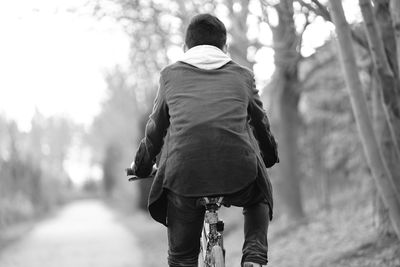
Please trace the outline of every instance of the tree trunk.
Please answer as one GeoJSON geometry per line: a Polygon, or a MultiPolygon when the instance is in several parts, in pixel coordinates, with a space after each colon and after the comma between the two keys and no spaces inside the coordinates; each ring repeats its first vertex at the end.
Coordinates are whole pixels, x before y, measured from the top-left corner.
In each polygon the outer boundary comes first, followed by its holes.
{"type": "Polygon", "coordinates": [[[322,202],[323,202],[323,206],[322,207],[327,211],[331,211],[332,207],[331,200],[331,186],[332,172],[326,168],[324,168],[324,172],[322,175],[321,180],[321,184],[323,197],[322,202]]]}
{"type": "Polygon", "coordinates": [[[398,67],[397,54],[395,32],[393,26],[393,22],[389,5],[390,0],[374,0],[374,16],[379,27],[382,36],[381,37],[383,44],[387,60],[391,69],[393,73],[393,76],[398,78],[398,67]]]}
{"type": "Polygon", "coordinates": [[[390,134],[390,130],[384,114],[383,108],[383,104],[381,100],[382,96],[382,90],[378,89],[379,84],[373,76],[372,78],[374,83],[372,95],[373,105],[373,109],[374,127],[375,133],[378,138],[378,140],[381,150],[382,156],[387,164],[390,174],[396,187],[397,192],[400,193],[400,166],[398,163],[400,160],[397,156],[396,152],[394,149],[393,142],[390,134]]]}
{"type": "Polygon", "coordinates": [[[273,28],[273,37],[275,56],[275,70],[271,84],[275,85],[273,89],[273,103],[275,112],[271,120],[279,122],[279,127],[275,128],[278,142],[280,162],[277,166],[277,170],[279,175],[279,180],[276,185],[278,198],[283,202],[283,206],[290,219],[294,220],[300,220],[305,217],[301,198],[298,144],[299,126],[299,119],[298,104],[300,95],[297,89],[299,83],[298,78],[298,61],[300,57],[299,53],[297,49],[298,39],[295,29],[293,17],[293,0],[282,0],[279,4],[275,6],[279,17],[279,24],[273,28]]]}
{"type": "MultiPolygon", "coordinates": [[[[375,133],[378,138],[379,143],[381,147],[382,155],[387,163],[390,172],[393,177],[400,174],[400,170],[396,165],[395,153],[392,146],[387,144],[392,144],[390,134],[383,110],[383,106],[381,100],[381,90],[377,88],[378,83],[372,74],[372,97],[373,117],[375,133]]],[[[381,235],[388,235],[395,234],[392,225],[391,225],[389,213],[383,202],[382,198],[378,193],[374,194],[377,220],[377,224],[378,230],[381,235]]]]}
{"type": "Polygon", "coordinates": [[[104,193],[105,191],[107,197],[112,197],[112,195],[116,186],[118,178],[117,173],[119,168],[117,167],[118,163],[120,160],[120,151],[121,151],[119,147],[116,143],[110,143],[106,145],[105,157],[102,165],[103,169],[103,181],[104,193]]]}
{"type": "Polygon", "coordinates": [[[317,202],[319,203],[318,209],[319,208],[329,211],[330,209],[330,191],[329,176],[324,160],[324,152],[325,148],[323,145],[323,141],[325,134],[326,136],[325,124],[323,121],[322,124],[312,128],[308,134],[310,135],[313,141],[309,143],[311,155],[309,159],[312,171],[311,176],[313,180],[312,185],[315,189],[317,202]]]}
{"type": "Polygon", "coordinates": [[[247,20],[249,13],[249,0],[242,0],[238,1],[230,0],[226,0],[226,6],[229,12],[229,16],[231,19],[231,26],[228,32],[232,35],[232,40],[229,46],[230,55],[234,61],[240,64],[249,68],[249,69],[253,69],[254,62],[250,62],[247,56],[247,51],[251,44],[251,43],[247,36],[248,31],[247,20]],[[233,7],[235,3],[242,8],[236,12],[233,7]]]}
{"type": "MultiPolygon", "coordinates": [[[[385,48],[386,56],[392,69],[393,73],[399,83],[399,65],[398,56],[400,52],[400,46],[397,47],[397,42],[400,42],[397,36],[394,21],[399,19],[397,12],[400,12],[400,1],[394,1],[397,3],[394,3],[389,0],[375,0],[374,3],[375,16],[382,34],[382,40],[385,48]]],[[[382,140],[379,140],[382,147],[388,151],[387,156],[383,155],[392,174],[394,181],[397,186],[397,192],[400,193],[400,165],[398,164],[400,161],[400,157],[396,155],[396,151],[391,140],[390,130],[389,126],[385,124],[384,134],[378,136],[386,137],[382,140]]],[[[397,96],[393,95],[394,100],[397,97],[397,103],[400,103],[400,92],[397,92],[397,96]]],[[[383,104],[382,94],[380,92],[380,99],[383,104]]],[[[397,136],[398,143],[400,144],[400,136],[397,136]]],[[[381,104],[380,109],[384,115],[383,108],[381,104]]]]}
{"type": "MultiPolygon", "coordinates": [[[[396,0],[390,0],[390,8],[392,19],[393,27],[395,36],[397,52],[397,62],[400,63],[400,1],[396,0]]],[[[398,68],[399,73],[397,73],[397,76],[400,77],[400,68],[398,68]]]]}
{"type": "Polygon", "coordinates": [[[380,194],[376,194],[376,205],[377,213],[378,219],[377,217],[378,224],[377,228],[380,235],[383,236],[392,236],[396,235],[391,222],[388,209],[386,208],[381,196],[378,195],[380,194]]]}
{"type": "Polygon", "coordinates": [[[281,185],[278,189],[279,193],[283,196],[284,201],[289,217],[295,220],[299,220],[303,218],[304,214],[300,189],[299,151],[298,144],[299,129],[298,108],[298,96],[292,91],[294,86],[294,81],[286,80],[281,92],[278,92],[277,98],[277,102],[279,113],[277,114],[281,125],[277,136],[279,147],[280,164],[278,164],[279,179],[281,179],[281,185]]]}
{"type": "Polygon", "coordinates": [[[334,22],[338,39],[340,55],[340,59],[344,73],[346,82],[350,97],[351,103],[356,120],[359,132],[367,160],[378,188],[379,193],[389,211],[390,218],[398,238],[400,238],[400,203],[397,192],[394,188],[392,178],[389,171],[382,158],[379,148],[368,113],[365,97],[362,92],[362,87],[358,72],[351,40],[351,35],[349,26],[345,18],[341,1],[333,0],[329,0],[331,7],[334,22]]]}
{"type": "Polygon", "coordinates": [[[328,212],[331,208],[330,201],[330,191],[329,174],[324,163],[324,157],[323,151],[324,149],[322,141],[326,132],[324,124],[317,129],[316,128],[315,138],[311,145],[312,146],[313,160],[313,168],[315,171],[315,178],[317,179],[316,183],[318,187],[320,207],[328,212]]]}
{"type": "Polygon", "coordinates": [[[382,34],[374,18],[372,6],[370,0],[359,0],[361,11],[365,22],[367,37],[375,68],[377,72],[381,88],[383,92],[384,110],[391,134],[395,150],[400,159],[400,104],[398,100],[399,94],[398,89],[399,83],[392,70],[389,64],[382,39],[381,40],[382,34]]]}

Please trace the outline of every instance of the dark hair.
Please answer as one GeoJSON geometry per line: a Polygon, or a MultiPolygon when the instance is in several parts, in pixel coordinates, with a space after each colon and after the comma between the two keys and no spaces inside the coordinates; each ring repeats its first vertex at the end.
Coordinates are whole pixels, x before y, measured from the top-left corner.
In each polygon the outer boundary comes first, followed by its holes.
{"type": "Polygon", "coordinates": [[[200,45],[212,45],[217,47],[222,50],[226,42],[226,29],[223,23],[216,17],[212,15],[208,14],[199,14],[192,18],[186,31],[185,41],[186,45],[189,49],[195,46],[200,45]]]}

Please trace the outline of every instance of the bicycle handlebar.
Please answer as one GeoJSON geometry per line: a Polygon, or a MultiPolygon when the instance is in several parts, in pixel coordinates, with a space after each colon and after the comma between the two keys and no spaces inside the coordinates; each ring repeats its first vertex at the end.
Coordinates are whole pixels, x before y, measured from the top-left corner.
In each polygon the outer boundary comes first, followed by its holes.
{"type": "Polygon", "coordinates": [[[157,168],[153,166],[153,167],[152,171],[148,177],[142,177],[136,176],[132,168],[127,168],[125,169],[127,177],[128,176],[130,176],[128,180],[129,181],[144,180],[142,179],[154,178],[156,174],[157,170],[157,168]]]}
{"type": "Polygon", "coordinates": [[[126,168],[125,171],[126,171],[126,175],[129,176],[135,176],[134,172],[132,168],[126,168]]]}

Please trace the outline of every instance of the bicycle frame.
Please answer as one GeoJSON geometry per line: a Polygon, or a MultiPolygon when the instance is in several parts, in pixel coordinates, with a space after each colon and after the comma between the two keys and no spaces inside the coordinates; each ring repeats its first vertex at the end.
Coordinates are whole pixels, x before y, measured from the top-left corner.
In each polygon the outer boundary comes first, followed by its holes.
{"type": "Polygon", "coordinates": [[[224,225],[223,221],[218,219],[218,210],[222,204],[223,197],[205,197],[200,200],[200,202],[206,209],[204,219],[204,223],[202,235],[200,243],[199,266],[205,267],[224,266],[224,256],[225,252],[223,248],[223,235],[224,225]],[[212,249],[218,246],[222,252],[220,256],[215,256],[212,249]],[[215,259],[215,257],[223,257],[219,260],[219,264],[214,263],[219,259],[215,259]]]}

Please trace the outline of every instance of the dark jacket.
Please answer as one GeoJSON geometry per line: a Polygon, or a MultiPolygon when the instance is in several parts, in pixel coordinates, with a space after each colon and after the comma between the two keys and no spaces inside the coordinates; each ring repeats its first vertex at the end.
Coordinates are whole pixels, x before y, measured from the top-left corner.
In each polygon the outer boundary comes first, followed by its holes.
{"type": "Polygon", "coordinates": [[[166,210],[165,189],[170,190],[179,195],[190,197],[231,194],[236,192],[256,181],[267,199],[270,209],[270,218],[272,218],[272,187],[267,174],[266,167],[271,167],[278,159],[276,142],[270,131],[270,126],[255,86],[254,75],[249,70],[231,61],[220,68],[212,70],[204,70],[182,62],[178,62],[167,67],[161,72],[159,89],[154,104],[153,111],[146,126],[145,137],[141,142],[135,158],[135,174],[141,177],[149,175],[157,155],[161,152],[158,170],[150,192],[149,203],[149,211],[153,218],[161,223],[166,224],[166,210]]]}

